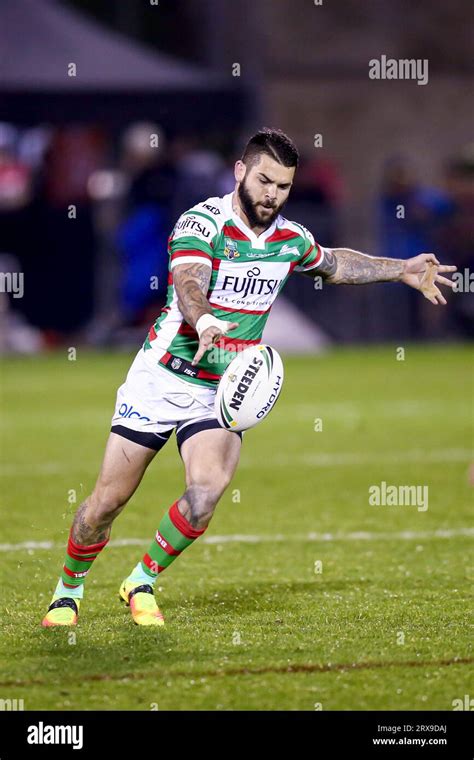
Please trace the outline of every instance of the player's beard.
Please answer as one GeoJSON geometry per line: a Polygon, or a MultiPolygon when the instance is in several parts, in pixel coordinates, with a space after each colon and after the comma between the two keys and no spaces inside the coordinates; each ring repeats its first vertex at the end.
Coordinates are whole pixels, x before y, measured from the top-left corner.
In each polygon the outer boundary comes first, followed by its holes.
{"type": "Polygon", "coordinates": [[[264,219],[259,215],[258,208],[261,204],[255,203],[245,183],[245,179],[238,185],[238,195],[241,206],[247,217],[251,227],[261,226],[260,227],[268,228],[274,221],[280,212],[284,205],[268,207],[266,205],[265,208],[272,208],[272,213],[264,219]]]}

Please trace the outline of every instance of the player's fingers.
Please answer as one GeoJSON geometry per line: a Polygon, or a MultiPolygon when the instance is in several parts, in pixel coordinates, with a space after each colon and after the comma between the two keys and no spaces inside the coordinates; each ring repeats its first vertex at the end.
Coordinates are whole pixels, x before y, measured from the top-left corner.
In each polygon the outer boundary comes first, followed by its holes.
{"type": "Polygon", "coordinates": [[[197,351],[191,362],[191,363],[194,367],[200,360],[208,348],[211,341],[207,340],[201,340],[197,351]]]}
{"type": "Polygon", "coordinates": [[[441,265],[439,268],[438,272],[453,272],[457,270],[457,267],[453,265],[441,265]]]}
{"type": "Polygon", "coordinates": [[[203,335],[208,331],[204,331],[201,335],[201,338],[199,346],[197,351],[191,363],[194,367],[197,364],[207,350],[222,337],[223,333],[219,330],[211,326],[207,335],[203,335]]]}
{"type": "Polygon", "coordinates": [[[439,275],[435,276],[435,281],[451,288],[454,288],[455,284],[455,282],[449,279],[439,275]]]}
{"type": "Polygon", "coordinates": [[[437,288],[435,288],[435,297],[438,301],[440,303],[443,305],[445,305],[448,303],[447,302],[440,290],[437,288]]]}
{"type": "Polygon", "coordinates": [[[437,301],[435,296],[430,292],[431,293],[428,293],[422,290],[422,292],[425,298],[431,302],[432,304],[437,305],[437,301]]]}
{"type": "Polygon", "coordinates": [[[228,331],[232,330],[239,326],[239,323],[231,322],[233,323],[229,323],[227,330],[228,331]]]}
{"type": "Polygon", "coordinates": [[[198,350],[191,361],[191,365],[194,366],[198,363],[202,356],[204,352],[204,349],[200,348],[198,350]]]}
{"type": "Polygon", "coordinates": [[[426,254],[421,254],[425,262],[430,262],[439,265],[440,263],[434,254],[430,253],[426,254]]]}

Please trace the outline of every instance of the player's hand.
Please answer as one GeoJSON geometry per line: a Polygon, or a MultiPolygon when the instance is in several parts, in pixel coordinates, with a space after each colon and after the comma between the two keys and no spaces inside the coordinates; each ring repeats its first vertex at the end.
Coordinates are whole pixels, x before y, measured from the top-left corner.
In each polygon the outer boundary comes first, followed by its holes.
{"type": "Polygon", "coordinates": [[[446,305],[447,301],[435,283],[439,283],[447,286],[453,289],[455,284],[452,280],[439,274],[441,273],[454,272],[458,267],[450,265],[441,265],[434,254],[429,253],[427,254],[421,254],[404,262],[404,270],[400,279],[406,284],[420,291],[428,300],[435,305],[439,303],[446,305]]]}
{"type": "Polygon", "coordinates": [[[222,319],[222,327],[210,326],[204,330],[201,334],[198,349],[191,363],[194,367],[198,363],[206,351],[211,348],[212,345],[219,341],[219,339],[229,331],[234,329],[239,326],[239,323],[231,322],[222,319]]]}

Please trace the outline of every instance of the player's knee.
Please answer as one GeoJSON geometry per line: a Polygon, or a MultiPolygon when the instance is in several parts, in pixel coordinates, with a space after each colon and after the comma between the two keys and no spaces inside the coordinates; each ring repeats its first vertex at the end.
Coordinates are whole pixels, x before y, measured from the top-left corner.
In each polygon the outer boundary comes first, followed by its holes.
{"type": "Polygon", "coordinates": [[[89,510],[91,518],[97,522],[108,521],[113,520],[120,512],[127,502],[127,498],[116,488],[109,486],[96,487],[89,500],[89,510]]]}

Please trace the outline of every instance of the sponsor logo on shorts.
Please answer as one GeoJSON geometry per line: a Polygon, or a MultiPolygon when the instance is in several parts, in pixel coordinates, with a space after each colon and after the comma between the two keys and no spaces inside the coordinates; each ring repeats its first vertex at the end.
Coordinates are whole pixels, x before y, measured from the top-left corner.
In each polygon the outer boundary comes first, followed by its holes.
{"type": "Polygon", "coordinates": [[[141,413],[135,409],[134,409],[133,405],[127,405],[124,401],[121,405],[118,411],[119,416],[130,419],[131,418],[136,418],[140,420],[145,421],[151,422],[150,418],[146,416],[141,415],[141,413]]]}

